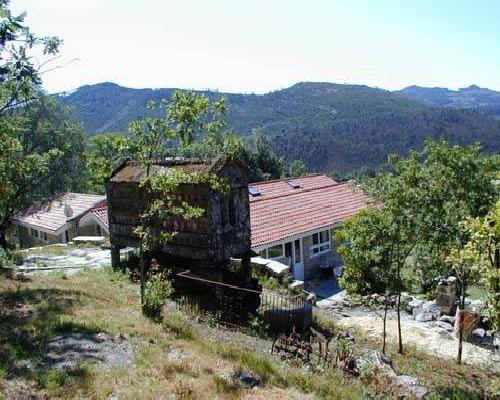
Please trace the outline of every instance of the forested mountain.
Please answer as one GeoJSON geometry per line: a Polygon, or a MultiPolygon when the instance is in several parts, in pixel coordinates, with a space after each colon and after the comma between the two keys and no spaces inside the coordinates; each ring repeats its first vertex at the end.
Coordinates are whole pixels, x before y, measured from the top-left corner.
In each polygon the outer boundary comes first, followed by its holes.
{"type": "MultiPolygon", "coordinates": [[[[500,148],[500,122],[475,110],[431,107],[419,102],[405,98],[400,94],[365,86],[324,83],[300,83],[288,88],[261,95],[251,94],[229,94],[213,92],[203,92],[211,98],[225,96],[228,101],[227,120],[231,129],[243,135],[249,135],[257,129],[266,132],[275,151],[288,160],[302,158],[311,169],[345,172],[364,166],[375,167],[386,161],[387,153],[406,153],[409,149],[422,147],[425,137],[438,138],[443,137],[454,143],[463,144],[480,141],[487,152],[498,152],[500,148]]],[[[60,100],[74,108],[78,119],[82,121],[89,134],[107,131],[126,131],[129,121],[145,115],[149,112],[146,107],[147,101],[170,98],[175,89],[129,89],[109,82],[90,86],[84,86],[69,94],[59,95],[60,100]]]]}
{"type": "Polygon", "coordinates": [[[431,106],[440,107],[463,108],[475,108],[482,112],[500,117],[500,92],[495,91],[488,89],[479,87],[475,85],[471,85],[465,88],[461,88],[456,91],[438,87],[432,88],[413,86],[408,87],[396,92],[407,98],[419,101],[431,106]]]}

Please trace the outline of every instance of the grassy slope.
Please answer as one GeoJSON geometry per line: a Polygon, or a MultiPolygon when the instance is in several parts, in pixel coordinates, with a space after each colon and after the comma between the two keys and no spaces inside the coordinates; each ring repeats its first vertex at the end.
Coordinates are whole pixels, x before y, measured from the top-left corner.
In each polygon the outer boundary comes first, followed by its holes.
{"type": "MultiPolygon", "coordinates": [[[[0,388],[4,385],[4,397],[11,397],[12,386],[24,388],[24,392],[45,397],[62,397],[107,398],[111,393],[120,398],[243,398],[360,398],[366,390],[380,394],[384,389],[384,382],[363,383],[359,380],[346,378],[333,370],[322,374],[307,372],[290,364],[286,364],[263,353],[245,350],[235,336],[233,340],[210,340],[182,315],[170,314],[161,325],[142,318],[138,304],[138,286],[130,284],[126,277],[108,271],[88,272],[69,277],[60,275],[38,276],[29,281],[16,281],[0,277],[0,388]],[[99,371],[95,366],[84,366],[71,374],[50,371],[37,374],[22,366],[24,362],[35,362],[41,358],[47,341],[62,332],[101,332],[128,334],[137,350],[134,361],[130,366],[115,368],[108,372],[99,371]],[[261,388],[246,390],[235,384],[228,377],[237,370],[249,370],[260,375],[265,383],[261,388]],[[172,359],[169,354],[182,353],[181,359],[172,359]]],[[[454,394],[458,398],[472,398],[480,393],[493,377],[492,373],[454,364],[410,351],[407,357],[398,357],[392,353],[398,374],[414,374],[433,390],[434,396],[454,394]]],[[[376,344],[365,342],[368,347],[376,344]]]]}

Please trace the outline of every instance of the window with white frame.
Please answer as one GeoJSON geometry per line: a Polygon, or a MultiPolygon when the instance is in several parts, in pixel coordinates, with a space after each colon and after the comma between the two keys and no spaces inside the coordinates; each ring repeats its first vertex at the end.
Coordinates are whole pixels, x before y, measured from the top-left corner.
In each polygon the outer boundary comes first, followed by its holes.
{"type": "Polygon", "coordinates": [[[284,257],[284,248],[283,244],[279,244],[259,251],[259,255],[264,258],[269,259],[275,260],[280,259],[284,257]]]}
{"type": "Polygon", "coordinates": [[[312,235],[312,244],[309,248],[310,256],[313,257],[331,250],[330,232],[329,230],[325,230],[312,235]]]}

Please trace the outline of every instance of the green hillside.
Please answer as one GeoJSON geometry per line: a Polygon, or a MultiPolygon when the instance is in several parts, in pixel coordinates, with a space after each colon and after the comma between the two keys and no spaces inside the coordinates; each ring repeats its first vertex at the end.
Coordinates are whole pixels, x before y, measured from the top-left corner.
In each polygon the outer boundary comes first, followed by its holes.
{"type": "Polygon", "coordinates": [[[445,88],[438,88],[440,87],[431,88],[415,86],[411,86],[396,92],[407,98],[419,101],[428,105],[438,107],[465,108],[474,108],[484,113],[500,117],[500,92],[491,90],[486,88],[481,88],[476,85],[472,85],[456,90],[452,90],[445,88]]]}
{"type": "MultiPolygon", "coordinates": [[[[232,130],[244,135],[249,135],[255,130],[263,130],[269,135],[273,148],[282,156],[289,160],[301,158],[314,170],[349,172],[362,166],[375,167],[384,162],[388,153],[406,153],[409,149],[421,147],[426,137],[436,138],[443,137],[454,143],[463,144],[480,141],[487,152],[498,152],[500,148],[500,121],[475,110],[469,109],[436,108],[405,98],[400,94],[365,86],[324,83],[299,83],[289,88],[260,95],[252,94],[230,94],[211,92],[203,92],[210,97],[226,96],[228,103],[227,119],[232,130]]],[[[132,89],[109,83],[103,83],[98,85],[84,86],[71,93],[59,96],[60,100],[75,109],[76,115],[90,134],[108,131],[126,131],[129,121],[144,116],[149,112],[146,107],[147,101],[170,98],[175,89],[132,89]]]]}

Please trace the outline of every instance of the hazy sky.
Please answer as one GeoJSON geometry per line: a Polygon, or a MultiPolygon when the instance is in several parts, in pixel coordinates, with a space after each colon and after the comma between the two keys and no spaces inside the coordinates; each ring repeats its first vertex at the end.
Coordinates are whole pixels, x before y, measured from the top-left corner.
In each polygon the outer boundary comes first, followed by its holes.
{"type": "Polygon", "coordinates": [[[64,39],[63,56],[57,63],[63,65],[70,60],[79,59],[69,65],[46,74],[44,78],[44,87],[51,92],[70,90],[82,85],[108,81],[131,87],[177,87],[239,92],[264,92],[289,86],[300,81],[322,81],[365,84],[390,89],[398,89],[412,84],[457,88],[474,84],[500,90],[500,0],[416,0],[410,1],[260,0],[11,0],[11,8],[15,11],[28,11],[27,23],[39,35],[57,35],[64,39]]]}

